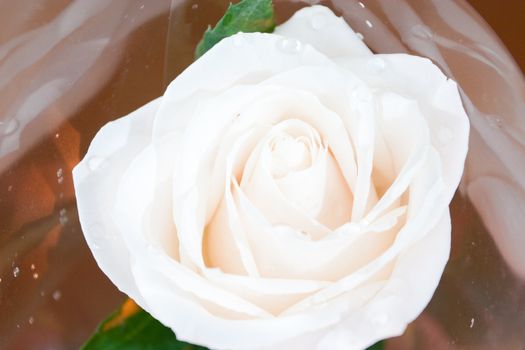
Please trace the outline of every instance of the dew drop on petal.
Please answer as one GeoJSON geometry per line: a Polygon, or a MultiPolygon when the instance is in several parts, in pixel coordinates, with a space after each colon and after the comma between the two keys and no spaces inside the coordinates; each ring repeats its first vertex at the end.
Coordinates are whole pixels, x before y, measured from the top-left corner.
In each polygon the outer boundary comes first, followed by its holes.
{"type": "Polygon", "coordinates": [[[29,316],[28,322],[31,326],[34,322],[34,318],[32,315],[30,318],[29,316]]]}
{"type": "Polygon", "coordinates": [[[192,10],[194,10],[198,9],[199,5],[197,4],[193,4],[191,7],[192,10]]]}
{"type": "Polygon", "coordinates": [[[100,168],[103,162],[104,162],[104,158],[96,156],[93,156],[89,158],[87,164],[88,162],[88,167],[91,171],[95,171],[99,168],[100,168]]]}
{"type": "Polygon", "coordinates": [[[364,3],[360,2],[358,2],[358,3],[361,8],[365,8],[365,7],[364,3]]]}
{"type": "Polygon", "coordinates": [[[33,272],[36,268],[35,264],[31,264],[30,269],[31,267],[31,269],[33,272]]]}
{"type": "Polygon", "coordinates": [[[95,223],[95,224],[90,225],[86,232],[88,232],[90,237],[91,237],[91,247],[94,249],[100,249],[103,247],[107,237],[106,236],[102,227],[100,224],[95,223]]]}
{"type": "Polygon", "coordinates": [[[17,266],[13,268],[13,275],[15,278],[19,276],[20,274],[20,268],[17,266]]]}
{"type": "Polygon", "coordinates": [[[38,279],[39,278],[39,274],[35,272],[36,273],[33,273],[32,277],[33,275],[33,279],[38,279]]]}
{"type": "Polygon", "coordinates": [[[356,36],[361,40],[365,39],[364,38],[363,34],[359,33],[361,32],[356,32],[356,36]]]}
{"type": "Polygon", "coordinates": [[[373,25],[371,21],[370,20],[366,20],[365,22],[368,27],[371,28],[373,27],[373,25]]]}
{"type": "Polygon", "coordinates": [[[302,43],[296,39],[292,38],[283,38],[278,42],[278,46],[281,51],[288,54],[294,54],[299,53],[302,48],[302,43]]]}
{"type": "Polygon", "coordinates": [[[374,73],[378,73],[384,70],[386,66],[386,65],[385,61],[381,58],[377,57],[372,57],[367,63],[367,67],[370,72],[374,73]]]}
{"type": "Polygon", "coordinates": [[[322,14],[314,14],[316,15],[312,16],[311,21],[310,23],[312,28],[315,30],[319,30],[323,28],[325,26],[326,22],[326,17],[322,14]]]}

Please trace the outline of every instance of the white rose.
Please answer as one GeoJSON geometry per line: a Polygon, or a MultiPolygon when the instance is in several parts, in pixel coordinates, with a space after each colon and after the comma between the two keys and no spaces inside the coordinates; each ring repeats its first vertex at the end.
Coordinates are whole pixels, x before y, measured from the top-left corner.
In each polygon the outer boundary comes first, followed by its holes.
{"type": "Polygon", "coordinates": [[[134,112],[103,127],[93,141],[85,158],[73,171],[81,224],[87,241],[101,269],[124,292],[178,335],[179,339],[217,349],[362,349],[386,337],[398,335],[427,305],[437,285],[449,255],[451,227],[448,206],[461,177],[466,152],[469,126],[456,85],[427,59],[403,54],[373,55],[346,23],[325,7],[317,6],[301,10],[272,34],[238,34],[220,42],[173,81],[164,95],[134,112]]]}

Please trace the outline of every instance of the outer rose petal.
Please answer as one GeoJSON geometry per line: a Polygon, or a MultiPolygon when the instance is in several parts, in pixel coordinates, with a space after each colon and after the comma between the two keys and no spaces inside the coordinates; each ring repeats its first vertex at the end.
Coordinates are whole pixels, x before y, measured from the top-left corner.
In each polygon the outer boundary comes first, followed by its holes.
{"type": "Polygon", "coordinates": [[[80,163],[74,168],[73,173],[80,223],[87,242],[99,266],[121,291],[129,295],[137,296],[137,303],[142,302],[130,270],[132,264],[124,239],[118,229],[112,215],[112,208],[116,195],[115,188],[120,183],[122,176],[131,162],[142,149],[151,141],[152,117],[156,112],[162,99],[158,98],[124,117],[107,124],[98,132],[90,146],[86,155],[80,163]]]}
{"type": "Polygon", "coordinates": [[[322,6],[306,7],[298,11],[286,22],[276,28],[275,33],[287,37],[299,39],[300,41],[311,44],[315,48],[331,58],[343,57],[372,56],[372,52],[348,25],[343,18],[336,16],[329,8],[322,6]]]}

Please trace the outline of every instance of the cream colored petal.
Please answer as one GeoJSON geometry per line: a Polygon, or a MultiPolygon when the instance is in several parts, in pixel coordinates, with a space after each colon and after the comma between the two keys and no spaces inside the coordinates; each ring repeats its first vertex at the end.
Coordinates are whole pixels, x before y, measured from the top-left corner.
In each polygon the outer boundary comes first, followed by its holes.
{"type": "Polygon", "coordinates": [[[340,57],[371,56],[372,52],[369,49],[350,27],[343,18],[337,16],[328,8],[324,6],[313,6],[306,7],[298,11],[286,22],[280,25],[275,29],[275,33],[283,36],[300,40],[310,44],[318,50],[322,52],[329,57],[333,58],[340,57]]]}
{"type": "Polygon", "coordinates": [[[155,135],[160,135],[171,130],[178,129],[182,119],[192,118],[190,115],[182,115],[178,113],[180,102],[193,97],[197,94],[211,94],[220,93],[235,85],[245,85],[256,84],[273,75],[301,65],[324,65],[332,63],[329,59],[319,51],[310,45],[297,43],[290,49],[287,45],[287,39],[279,35],[260,33],[238,33],[221,41],[178,76],[167,88],[155,122],[155,135]]]}
{"type": "Polygon", "coordinates": [[[389,230],[398,223],[397,214],[392,221],[383,221],[379,231],[377,225],[362,226],[354,224],[344,226],[328,239],[314,241],[292,227],[272,225],[238,188],[234,192],[237,208],[244,225],[251,248],[261,276],[272,278],[312,279],[323,281],[336,281],[373,260],[391,245],[398,229],[389,230]]]}
{"type": "Polygon", "coordinates": [[[453,195],[463,172],[464,163],[468,147],[469,125],[468,118],[463,107],[456,83],[445,76],[429,59],[403,54],[385,54],[383,55],[376,55],[371,59],[349,59],[337,60],[341,67],[350,70],[374,88],[408,97],[417,101],[422,114],[427,121],[433,146],[438,150],[443,161],[443,176],[450,200],[453,195]],[[377,69],[378,65],[382,69],[377,69]]]}
{"type": "MultiPolygon", "coordinates": [[[[386,209],[400,202],[402,196],[420,169],[426,163],[428,151],[431,146],[431,141],[427,124],[416,102],[392,93],[384,93],[379,100],[382,112],[378,120],[379,133],[390,151],[390,156],[397,176],[380,199],[365,217],[366,221],[372,221],[386,209]]],[[[431,177],[442,176],[439,173],[431,177]]]]}
{"type": "MultiPolygon", "coordinates": [[[[161,154],[157,152],[154,144],[145,148],[131,163],[119,182],[112,215],[116,225],[124,237],[124,246],[128,247],[133,272],[144,269],[160,270],[164,279],[169,278],[179,289],[193,297],[198,302],[208,303],[212,307],[217,307],[250,317],[268,317],[269,313],[233,294],[227,292],[215,286],[201,276],[198,272],[188,268],[172,257],[165,253],[165,247],[161,246],[159,241],[155,241],[150,233],[167,228],[162,226],[167,222],[171,222],[171,207],[175,204],[169,195],[165,196],[165,191],[169,192],[169,181],[157,181],[163,177],[159,172],[163,163],[168,160],[159,157],[170,153],[161,154]],[[151,204],[163,199],[167,199],[161,208],[161,212],[150,213],[151,204]],[[168,185],[167,188],[160,187],[168,185]]],[[[142,276],[135,275],[135,281],[139,289],[145,284],[161,285],[164,281],[144,281],[142,276]]],[[[151,300],[144,298],[146,305],[151,300]]],[[[176,234],[172,228],[171,233],[176,234]]]]}
{"type": "Polygon", "coordinates": [[[414,197],[414,207],[407,212],[407,219],[404,225],[398,229],[392,243],[376,256],[350,274],[340,279],[335,283],[316,294],[300,302],[294,309],[301,309],[308,306],[314,299],[329,300],[351,290],[365,282],[388,266],[402,252],[410,249],[410,246],[427,235],[437,223],[440,217],[434,214],[448,209],[448,200],[442,179],[440,178],[441,168],[437,152],[430,152],[426,164],[423,164],[411,187],[410,197],[414,197]]]}
{"type": "Polygon", "coordinates": [[[414,244],[396,259],[396,264],[385,286],[366,304],[361,308],[352,310],[341,323],[330,329],[314,349],[357,350],[364,349],[380,340],[400,335],[404,332],[406,326],[420,314],[429,302],[439,282],[450,253],[450,216],[447,208],[435,227],[423,238],[414,244]]]}
{"type": "Polygon", "coordinates": [[[276,75],[265,81],[263,85],[274,85],[306,92],[312,95],[321,103],[323,107],[333,112],[329,119],[325,118],[313,124],[318,131],[323,130],[325,139],[330,148],[349,187],[354,191],[357,174],[356,152],[351,133],[355,126],[357,117],[356,107],[363,103],[372,103],[372,101],[364,102],[360,97],[367,97],[355,93],[364,83],[354,75],[336,66],[303,66],[276,75]]]}
{"type": "Polygon", "coordinates": [[[150,265],[142,264],[133,267],[134,275],[141,279],[140,291],[147,301],[146,309],[162,323],[176,331],[178,339],[205,346],[215,349],[249,349],[255,346],[270,346],[295,335],[308,333],[336,323],[340,320],[342,312],[336,308],[332,308],[330,312],[314,310],[306,314],[301,314],[284,317],[273,317],[254,319],[246,319],[246,315],[234,313],[231,309],[215,310],[216,314],[229,313],[230,318],[215,316],[204,307],[192,301],[192,296],[185,293],[178,287],[177,276],[171,276],[170,270],[162,270],[150,265]]]}
{"type": "Polygon", "coordinates": [[[140,303],[142,299],[130,270],[132,259],[124,242],[126,238],[125,233],[120,231],[112,216],[112,207],[115,200],[115,189],[120,182],[130,162],[150,143],[153,118],[160,104],[161,99],[157,99],[126,116],[109,123],[100,130],[93,140],[84,159],[73,169],[73,178],[78,208],[79,218],[85,238],[99,266],[118,288],[125,293],[132,296],[140,303]]]}

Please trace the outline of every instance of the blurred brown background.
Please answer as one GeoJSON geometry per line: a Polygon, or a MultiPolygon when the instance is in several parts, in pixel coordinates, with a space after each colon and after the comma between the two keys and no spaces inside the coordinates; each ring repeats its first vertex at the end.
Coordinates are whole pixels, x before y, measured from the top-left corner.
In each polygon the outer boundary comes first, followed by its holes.
{"type": "Polygon", "coordinates": [[[469,0],[468,1],[482,16],[500,37],[520,66],[523,72],[525,72],[525,0],[469,0]]]}

